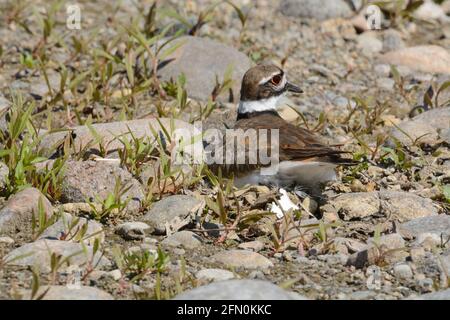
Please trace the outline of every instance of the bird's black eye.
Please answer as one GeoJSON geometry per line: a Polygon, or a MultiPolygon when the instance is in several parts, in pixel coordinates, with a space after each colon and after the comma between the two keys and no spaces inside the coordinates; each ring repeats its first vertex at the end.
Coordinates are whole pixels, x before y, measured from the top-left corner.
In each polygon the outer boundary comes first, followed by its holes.
{"type": "Polygon", "coordinates": [[[278,86],[282,81],[282,76],[278,74],[278,75],[273,76],[270,81],[273,85],[278,86]]]}

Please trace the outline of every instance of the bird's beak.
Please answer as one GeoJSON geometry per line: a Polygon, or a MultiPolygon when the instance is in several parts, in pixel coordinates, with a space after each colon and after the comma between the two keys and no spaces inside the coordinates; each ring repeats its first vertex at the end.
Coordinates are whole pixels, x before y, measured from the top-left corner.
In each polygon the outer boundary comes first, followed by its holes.
{"type": "Polygon", "coordinates": [[[298,86],[293,84],[289,82],[287,82],[285,86],[285,90],[288,91],[296,93],[303,93],[303,90],[299,87],[298,86]]]}

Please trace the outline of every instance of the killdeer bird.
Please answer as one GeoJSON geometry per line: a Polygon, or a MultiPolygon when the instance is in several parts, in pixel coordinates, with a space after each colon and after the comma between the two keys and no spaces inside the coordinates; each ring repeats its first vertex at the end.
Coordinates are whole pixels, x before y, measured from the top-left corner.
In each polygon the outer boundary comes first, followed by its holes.
{"type": "MultiPolygon", "coordinates": [[[[285,72],[277,66],[270,64],[262,64],[251,68],[245,74],[242,81],[240,102],[238,108],[237,122],[235,123],[234,130],[241,129],[245,132],[251,129],[258,131],[265,129],[269,132],[278,128],[278,161],[275,165],[274,174],[262,174],[263,164],[259,162],[255,164],[230,164],[222,166],[222,171],[234,174],[234,181],[236,186],[240,187],[247,184],[257,184],[274,185],[278,187],[298,187],[312,190],[316,190],[321,183],[336,179],[335,167],[340,164],[351,163],[351,160],[342,158],[343,151],[324,143],[312,132],[289,123],[280,117],[276,110],[278,101],[286,92],[301,93],[301,89],[288,81],[285,72]]],[[[245,136],[237,143],[245,146],[244,150],[247,154],[249,150],[256,143],[258,149],[263,148],[259,142],[251,141],[245,136]]]]}

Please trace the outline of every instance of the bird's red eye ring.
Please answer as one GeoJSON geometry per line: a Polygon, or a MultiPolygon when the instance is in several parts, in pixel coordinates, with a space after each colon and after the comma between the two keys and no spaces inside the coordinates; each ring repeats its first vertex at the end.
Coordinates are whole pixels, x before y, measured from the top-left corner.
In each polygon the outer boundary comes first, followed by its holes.
{"type": "Polygon", "coordinates": [[[270,81],[272,84],[277,86],[281,83],[282,79],[282,76],[278,74],[278,75],[273,76],[270,81]]]}

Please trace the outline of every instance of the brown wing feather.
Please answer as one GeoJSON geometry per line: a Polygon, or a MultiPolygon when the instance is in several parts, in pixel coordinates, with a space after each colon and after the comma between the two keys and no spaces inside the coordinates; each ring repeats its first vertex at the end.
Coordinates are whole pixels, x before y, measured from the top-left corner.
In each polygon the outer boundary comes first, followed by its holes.
{"type": "Polygon", "coordinates": [[[280,161],[293,160],[306,160],[312,158],[324,157],[333,162],[340,163],[343,159],[339,155],[347,152],[335,148],[335,147],[327,145],[323,142],[313,133],[306,129],[294,126],[275,114],[265,114],[267,113],[240,120],[235,124],[235,129],[240,129],[253,128],[257,130],[260,129],[279,129],[280,151],[280,161]]]}
{"type": "MultiPolygon", "coordinates": [[[[297,160],[306,161],[322,161],[339,164],[350,164],[353,162],[340,156],[346,152],[324,143],[313,133],[306,129],[294,126],[275,114],[269,113],[264,113],[247,118],[238,120],[233,128],[245,130],[251,128],[256,130],[261,129],[279,129],[279,161],[297,160]]],[[[210,168],[214,171],[218,171],[219,166],[223,173],[228,174],[232,173],[236,176],[255,169],[261,167],[259,163],[255,165],[246,164],[218,165],[211,165],[210,168]]],[[[248,152],[249,148],[249,141],[247,139],[237,142],[246,146],[244,152],[248,152]]]]}

